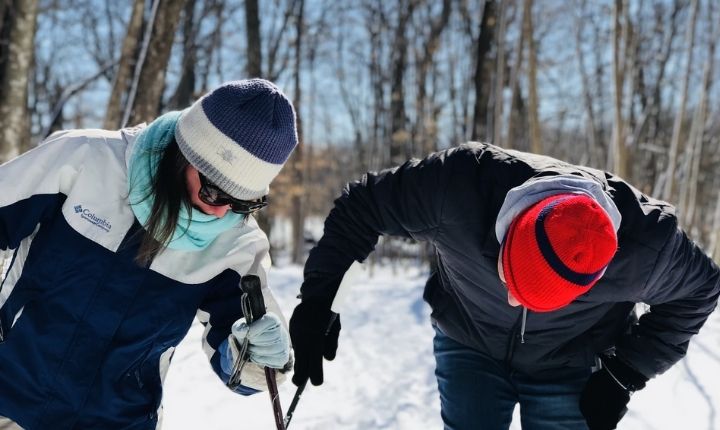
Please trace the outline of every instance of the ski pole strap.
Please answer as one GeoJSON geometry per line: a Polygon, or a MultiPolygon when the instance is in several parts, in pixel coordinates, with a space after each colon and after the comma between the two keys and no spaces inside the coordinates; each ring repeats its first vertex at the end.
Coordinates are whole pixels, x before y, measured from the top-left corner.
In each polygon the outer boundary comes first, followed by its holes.
{"type": "MultiPolygon", "coordinates": [[[[244,316],[248,325],[259,319],[267,312],[262,294],[260,279],[254,275],[247,275],[241,278],[241,288],[243,292],[241,299],[241,305],[244,316]]],[[[275,369],[265,367],[264,371],[271,401],[277,430],[284,430],[285,428],[275,373],[275,369]]],[[[241,382],[240,377],[242,369],[249,358],[247,350],[249,341],[246,335],[227,387],[232,389],[236,388],[241,382]]]]}
{"type": "MultiPolygon", "coordinates": [[[[243,292],[241,299],[241,308],[245,319],[248,325],[260,318],[265,314],[266,310],[262,293],[259,277],[255,275],[247,275],[242,277],[240,287],[243,292]]],[[[236,358],[231,375],[228,381],[227,385],[231,390],[235,390],[241,383],[240,375],[249,358],[248,351],[249,340],[247,334],[241,345],[236,338],[231,338],[239,352],[236,358]]]]}
{"type": "Polygon", "coordinates": [[[247,362],[249,358],[247,350],[249,343],[247,336],[241,345],[238,340],[234,338],[229,339],[234,343],[236,350],[237,348],[238,354],[235,363],[234,363],[232,372],[227,384],[230,389],[234,391],[240,384],[240,376],[244,367],[247,362]]]}

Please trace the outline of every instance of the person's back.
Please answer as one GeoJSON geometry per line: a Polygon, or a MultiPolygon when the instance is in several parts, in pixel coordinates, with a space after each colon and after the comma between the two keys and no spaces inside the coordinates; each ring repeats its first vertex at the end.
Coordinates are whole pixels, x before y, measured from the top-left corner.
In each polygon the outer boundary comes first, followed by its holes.
{"type": "Polygon", "coordinates": [[[436,235],[431,240],[438,253],[438,271],[427,283],[425,297],[434,310],[433,318],[445,333],[462,343],[484,351],[496,359],[508,361],[512,368],[538,377],[554,378],[565,372],[594,365],[595,354],[613,345],[616,337],[632,319],[631,311],[653,273],[661,249],[677,228],[672,206],[645,196],[621,179],[597,170],[573,165],[550,158],[481,144],[469,144],[450,150],[446,162],[451,173],[446,188],[436,235]],[[498,215],[509,190],[532,181],[558,175],[571,175],[597,182],[616,204],[623,220],[618,231],[618,252],[595,287],[567,306],[554,312],[530,313],[527,319],[524,333],[520,333],[521,310],[507,306],[507,293],[498,276],[497,265],[500,254],[500,244],[495,229],[498,215]]]}
{"type": "Polygon", "coordinates": [[[429,278],[424,296],[432,308],[438,383],[446,428],[507,428],[514,404],[520,402],[524,425],[605,428],[600,422],[615,423],[622,417],[630,392],[643,387],[646,380],[666,370],[684,355],[688,341],[714,309],[720,289],[720,271],[678,228],[673,206],[647,196],[612,174],[538,155],[503,149],[489,144],[469,143],[378,173],[368,173],[362,180],[348,185],[325,222],[325,233],[306,261],[301,303],[295,310],[290,326],[297,358],[293,380],[298,385],[309,379],[315,384],[323,383],[321,357],[334,358],[338,326],[328,332],[319,321],[328,320],[329,308],[342,276],[354,260],[362,261],[371,252],[380,234],[402,236],[433,243],[437,253],[437,271],[429,278]],[[636,302],[651,304],[651,310],[637,322],[633,309],[636,302]],[[602,361],[607,368],[590,376],[592,368],[602,361]]]}

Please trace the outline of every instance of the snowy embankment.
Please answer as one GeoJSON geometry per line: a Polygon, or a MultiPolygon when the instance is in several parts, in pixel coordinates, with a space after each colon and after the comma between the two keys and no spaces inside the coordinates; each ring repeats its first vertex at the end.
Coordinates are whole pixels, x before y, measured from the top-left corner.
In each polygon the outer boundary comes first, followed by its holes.
{"type": "MultiPolygon", "coordinates": [[[[365,276],[356,281],[343,308],[340,344],[336,360],[325,365],[325,384],[319,387],[309,386],[302,398],[292,422],[291,429],[409,429],[442,429],[435,379],[431,340],[433,334],[429,322],[429,309],[421,297],[426,274],[415,268],[398,269],[394,274],[390,267],[377,268],[373,277],[365,276]]],[[[647,388],[633,396],[630,411],[618,428],[639,430],[704,429],[720,429],[720,352],[720,315],[716,311],[692,344],[687,358],[665,374],[649,383],[647,388]]],[[[229,392],[212,373],[200,346],[202,327],[196,323],[177,351],[166,381],[164,428],[168,430],[188,430],[275,429],[268,395],[264,392],[244,398],[229,392]]],[[[302,267],[274,267],[270,273],[270,283],[287,319],[291,314],[301,280],[302,267]]],[[[290,404],[295,388],[290,381],[279,388],[284,410],[290,404]]],[[[511,429],[520,429],[516,418],[511,429]]]]}

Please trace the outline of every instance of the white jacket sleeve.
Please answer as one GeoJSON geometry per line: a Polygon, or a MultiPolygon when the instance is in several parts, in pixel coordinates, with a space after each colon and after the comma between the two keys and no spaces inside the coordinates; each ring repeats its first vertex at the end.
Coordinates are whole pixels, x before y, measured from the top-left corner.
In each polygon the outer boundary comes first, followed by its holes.
{"type": "MultiPolygon", "coordinates": [[[[214,371],[223,382],[227,383],[230,375],[222,369],[223,354],[229,354],[228,338],[231,334],[231,329],[234,322],[243,317],[241,302],[242,291],[238,282],[220,284],[216,285],[205,298],[201,304],[197,314],[198,319],[205,327],[202,342],[203,349],[207,356],[214,371]]],[[[267,274],[271,264],[269,254],[269,244],[265,235],[255,224],[255,220],[249,220],[250,225],[256,227],[250,234],[254,235],[250,245],[245,246],[255,246],[254,254],[255,258],[250,262],[242,267],[233,267],[232,269],[243,276],[248,275],[255,275],[259,277],[261,283],[264,301],[268,312],[272,312],[279,316],[286,330],[287,324],[277,303],[268,287],[267,274]]],[[[241,389],[235,390],[241,394],[251,394],[265,388],[264,379],[264,372],[257,366],[248,364],[241,377],[242,381],[241,389]]],[[[280,377],[277,382],[282,382],[284,378],[280,377]]]]}
{"type": "Polygon", "coordinates": [[[82,160],[88,150],[87,139],[71,132],[58,132],[37,147],[0,166],[0,250],[15,249],[22,239],[30,235],[42,220],[58,212],[82,165],[82,160]]]}

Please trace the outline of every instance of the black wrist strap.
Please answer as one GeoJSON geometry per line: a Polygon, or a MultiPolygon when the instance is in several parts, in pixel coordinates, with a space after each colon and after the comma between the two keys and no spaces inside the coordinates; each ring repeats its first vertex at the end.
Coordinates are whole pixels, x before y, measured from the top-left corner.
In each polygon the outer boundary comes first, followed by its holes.
{"type": "Polygon", "coordinates": [[[648,379],[613,355],[601,355],[600,358],[603,368],[621,388],[630,393],[643,389],[648,379]]]}

